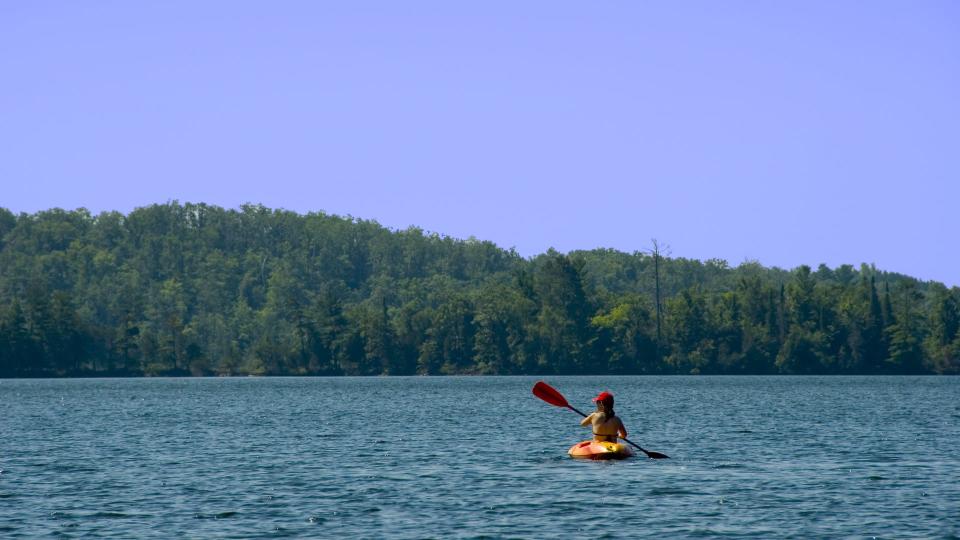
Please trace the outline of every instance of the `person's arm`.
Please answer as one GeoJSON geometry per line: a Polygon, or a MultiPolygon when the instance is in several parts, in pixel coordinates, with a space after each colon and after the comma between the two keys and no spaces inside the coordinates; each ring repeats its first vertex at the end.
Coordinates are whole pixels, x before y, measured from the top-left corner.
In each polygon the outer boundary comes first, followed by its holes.
{"type": "Polygon", "coordinates": [[[583,418],[580,424],[581,426],[592,425],[593,418],[595,414],[596,413],[592,413],[587,416],[583,418]]]}
{"type": "Polygon", "coordinates": [[[626,429],[622,421],[620,421],[618,430],[622,438],[626,438],[628,434],[626,429]]]}

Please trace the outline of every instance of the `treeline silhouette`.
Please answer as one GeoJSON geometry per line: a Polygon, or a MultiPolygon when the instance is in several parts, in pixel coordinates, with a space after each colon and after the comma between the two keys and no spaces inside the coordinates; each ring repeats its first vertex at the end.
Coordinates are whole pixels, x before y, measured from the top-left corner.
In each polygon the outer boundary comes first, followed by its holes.
{"type": "Polygon", "coordinates": [[[960,290],[863,265],[782,270],[748,262],[732,268],[722,260],[700,261],[602,249],[561,254],[552,250],[528,260],[486,241],[459,240],[413,228],[393,232],[373,221],[316,213],[306,215],[249,204],[236,210],[207,205],[170,203],[140,208],[130,213],[51,210],[17,215],[0,208],[0,377],[189,375],[626,374],[845,374],[957,373],[960,369],[960,290]]]}

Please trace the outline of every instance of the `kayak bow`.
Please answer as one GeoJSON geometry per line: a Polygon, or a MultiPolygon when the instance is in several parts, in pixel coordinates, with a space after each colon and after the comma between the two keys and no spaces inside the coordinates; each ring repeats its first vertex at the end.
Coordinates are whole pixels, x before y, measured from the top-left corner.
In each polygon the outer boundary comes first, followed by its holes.
{"type": "Polygon", "coordinates": [[[567,453],[572,457],[577,458],[597,460],[620,459],[631,457],[633,453],[627,445],[612,442],[588,440],[573,445],[567,453]]]}

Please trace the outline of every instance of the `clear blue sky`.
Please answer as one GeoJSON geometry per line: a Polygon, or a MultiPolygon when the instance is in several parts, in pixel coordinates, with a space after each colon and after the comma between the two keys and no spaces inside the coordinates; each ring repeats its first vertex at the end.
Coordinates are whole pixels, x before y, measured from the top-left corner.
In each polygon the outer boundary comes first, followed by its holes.
{"type": "Polygon", "coordinates": [[[875,263],[881,268],[960,286],[960,1],[450,2],[251,2],[225,1],[103,2],[0,2],[0,205],[21,213],[53,207],[126,210],[173,199],[235,207],[247,201],[304,212],[319,210],[374,219],[395,229],[413,225],[459,237],[477,236],[532,256],[552,246],[561,251],[599,246],[638,251],[656,236],[677,256],[726,259],[734,265],[751,258],[769,266],[875,263]]]}

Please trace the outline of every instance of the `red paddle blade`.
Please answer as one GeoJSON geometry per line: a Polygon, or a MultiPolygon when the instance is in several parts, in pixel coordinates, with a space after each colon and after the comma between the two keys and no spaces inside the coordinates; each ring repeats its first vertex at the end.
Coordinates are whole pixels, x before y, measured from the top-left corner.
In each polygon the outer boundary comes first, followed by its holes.
{"type": "Polygon", "coordinates": [[[544,401],[552,405],[560,407],[569,407],[567,400],[556,390],[543,381],[539,381],[534,386],[532,390],[533,394],[544,401]]]}

